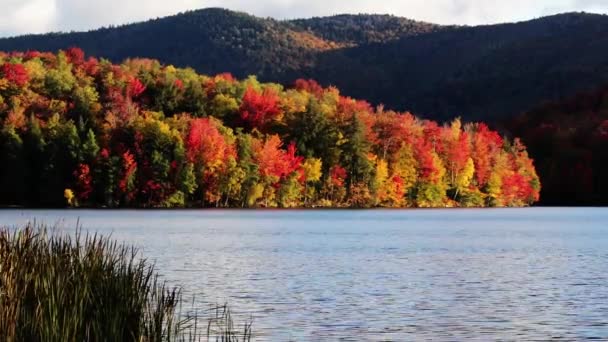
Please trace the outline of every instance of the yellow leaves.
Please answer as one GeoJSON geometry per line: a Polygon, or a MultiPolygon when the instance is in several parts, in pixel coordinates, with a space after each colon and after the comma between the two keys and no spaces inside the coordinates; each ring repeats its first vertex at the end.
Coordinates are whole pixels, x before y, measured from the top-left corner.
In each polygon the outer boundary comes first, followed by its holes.
{"type": "Polygon", "coordinates": [[[391,184],[387,184],[388,174],[388,164],[385,160],[379,159],[376,164],[376,168],[374,177],[373,182],[373,187],[375,191],[375,204],[378,205],[382,203],[386,200],[387,195],[390,190],[391,184]]]}
{"type": "Polygon", "coordinates": [[[223,94],[217,94],[211,101],[211,106],[213,114],[221,118],[225,117],[230,114],[238,111],[239,107],[236,99],[230,96],[223,94]]]}
{"type": "Polygon", "coordinates": [[[417,179],[417,172],[418,162],[415,157],[413,149],[411,145],[404,145],[398,152],[395,157],[395,160],[391,163],[392,172],[397,175],[402,179],[404,188],[406,192],[416,183],[417,179]]]}
{"type": "Polygon", "coordinates": [[[507,166],[508,158],[505,152],[501,151],[496,157],[494,166],[490,174],[487,186],[487,193],[491,206],[497,206],[499,207],[504,206],[503,200],[501,198],[502,192],[503,178],[505,174],[508,170],[507,166]]]}
{"type": "Polygon", "coordinates": [[[376,171],[374,181],[375,184],[378,189],[382,187],[386,181],[388,177],[388,165],[386,161],[382,160],[378,160],[377,164],[376,165],[376,171]]]}
{"type": "Polygon", "coordinates": [[[474,175],[475,171],[474,163],[472,159],[473,158],[468,158],[467,162],[466,162],[465,166],[457,176],[456,179],[456,188],[460,190],[467,188],[470,185],[474,175]]]}
{"type": "Polygon", "coordinates": [[[264,192],[264,187],[262,184],[256,183],[250,187],[247,197],[247,203],[249,207],[253,207],[262,196],[263,196],[264,192]]]}
{"type": "Polygon", "coordinates": [[[284,95],[281,99],[281,108],[287,115],[291,115],[295,113],[302,113],[306,111],[306,108],[310,98],[310,94],[301,92],[293,89],[289,89],[291,90],[286,91],[284,95]]]}
{"type": "Polygon", "coordinates": [[[306,182],[315,182],[319,181],[322,175],[322,163],[321,159],[317,158],[309,158],[303,163],[302,167],[304,174],[306,182]]]}
{"type": "Polygon", "coordinates": [[[76,203],[75,196],[72,190],[68,188],[67,187],[64,191],[64,198],[65,198],[68,205],[68,206],[72,207],[76,206],[76,203]]]}
{"type": "Polygon", "coordinates": [[[450,126],[451,133],[454,140],[457,140],[460,136],[462,126],[461,119],[459,118],[457,118],[453,120],[450,126]]]}
{"type": "Polygon", "coordinates": [[[442,160],[436,152],[432,152],[433,163],[435,166],[434,181],[437,183],[443,182],[446,173],[446,169],[442,160]]]}
{"type": "Polygon", "coordinates": [[[27,71],[31,83],[38,85],[36,86],[41,86],[46,74],[46,70],[42,62],[38,59],[33,59],[35,60],[30,60],[24,63],[24,66],[27,71]]]}
{"type": "Polygon", "coordinates": [[[64,101],[60,100],[52,99],[48,107],[51,112],[57,114],[62,114],[66,112],[67,110],[67,103],[64,101]]]}
{"type": "Polygon", "coordinates": [[[9,83],[8,79],[4,78],[0,78],[0,91],[6,90],[8,88],[9,84],[9,83]]]}
{"type": "Polygon", "coordinates": [[[177,135],[179,137],[179,133],[175,130],[172,129],[170,125],[166,122],[159,119],[160,118],[154,117],[159,113],[153,112],[146,112],[141,114],[144,116],[137,118],[135,122],[136,129],[146,132],[151,132],[151,130],[157,130],[158,133],[164,136],[172,137],[177,135]]]}

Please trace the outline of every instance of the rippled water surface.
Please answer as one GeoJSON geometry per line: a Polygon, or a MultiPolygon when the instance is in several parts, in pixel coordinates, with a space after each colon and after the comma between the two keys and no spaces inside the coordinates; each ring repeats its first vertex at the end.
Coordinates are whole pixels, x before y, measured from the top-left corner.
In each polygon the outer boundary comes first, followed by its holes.
{"type": "Polygon", "coordinates": [[[40,211],[0,210],[0,225],[15,225],[35,218],[51,224],[59,222],[65,230],[72,231],[78,217],[85,229],[100,232],[141,247],[146,257],[153,260],[166,279],[185,288],[187,297],[195,294],[200,306],[229,302],[239,321],[253,317],[253,328],[256,340],[449,340],[524,340],[553,338],[567,340],[595,339],[608,340],[608,209],[530,208],[526,209],[363,211],[40,211]]]}

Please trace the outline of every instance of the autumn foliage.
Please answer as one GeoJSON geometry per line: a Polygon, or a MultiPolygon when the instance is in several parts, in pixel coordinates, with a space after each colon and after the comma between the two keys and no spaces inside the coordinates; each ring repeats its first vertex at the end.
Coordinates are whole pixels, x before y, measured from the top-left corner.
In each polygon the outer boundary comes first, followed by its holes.
{"type": "Polygon", "coordinates": [[[123,207],[435,207],[525,206],[539,200],[540,183],[533,164],[520,140],[505,139],[481,123],[462,124],[459,119],[444,125],[419,119],[409,113],[399,113],[343,96],[334,88],[323,88],[311,80],[297,80],[293,88],[284,88],[277,84],[261,83],[254,77],[239,81],[227,74],[211,77],[146,59],[127,60],[120,66],[88,57],[76,48],[56,54],[35,52],[0,54],[0,180],[2,205],[66,206],[64,194],[71,193],[69,205],[123,207]]]}

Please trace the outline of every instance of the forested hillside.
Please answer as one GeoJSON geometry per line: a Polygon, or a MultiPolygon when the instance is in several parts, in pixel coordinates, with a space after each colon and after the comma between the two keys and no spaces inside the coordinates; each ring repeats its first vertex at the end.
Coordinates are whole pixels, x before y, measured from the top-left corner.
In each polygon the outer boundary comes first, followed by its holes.
{"type": "Polygon", "coordinates": [[[543,181],[542,199],[544,204],[561,205],[608,205],[608,199],[608,120],[608,88],[604,87],[590,92],[582,93],[560,102],[548,103],[526,113],[509,122],[506,126],[509,131],[521,136],[529,147],[530,152],[535,158],[540,177],[543,181]]]}
{"type": "Polygon", "coordinates": [[[78,46],[89,54],[107,58],[118,64],[127,58],[145,57],[182,67],[192,67],[199,72],[209,74],[229,72],[239,78],[256,75],[262,80],[290,85],[297,78],[315,79],[325,86],[334,85],[350,96],[367,99],[374,105],[382,103],[392,108],[420,113],[423,117],[443,121],[460,114],[464,119],[492,122],[520,113],[546,100],[559,100],[578,92],[608,83],[608,16],[574,13],[559,15],[518,23],[472,27],[440,26],[387,15],[347,15],[286,21],[259,18],[245,14],[219,9],[205,9],[140,23],[80,33],[33,35],[0,40],[0,51],[55,50],[78,46]]]}
{"type": "Polygon", "coordinates": [[[330,41],[336,42],[350,46],[362,45],[374,43],[384,43],[406,37],[416,36],[448,28],[442,26],[389,15],[361,15],[338,15],[327,17],[318,17],[307,19],[299,19],[288,21],[295,29],[306,30],[317,36],[330,41]]]}
{"type": "Polygon", "coordinates": [[[148,59],[130,59],[119,65],[106,60],[85,57],[81,49],[73,48],[57,54],[35,52],[0,54],[0,204],[29,206],[186,207],[372,207],[521,206],[534,203],[539,197],[540,183],[531,160],[520,140],[505,140],[482,123],[462,124],[458,118],[446,125],[419,119],[408,113],[398,113],[341,95],[337,88],[322,88],[315,81],[297,80],[293,89],[272,83],[260,83],[254,76],[240,81],[227,74],[212,76],[199,75],[193,69],[180,69],[148,59]]]}

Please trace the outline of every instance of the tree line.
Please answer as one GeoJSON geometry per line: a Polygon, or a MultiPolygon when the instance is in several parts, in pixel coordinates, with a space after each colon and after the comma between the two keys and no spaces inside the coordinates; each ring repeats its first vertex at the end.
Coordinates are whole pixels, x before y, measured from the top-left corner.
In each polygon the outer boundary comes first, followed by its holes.
{"type": "Polygon", "coordinates": [[[445,125],[378,107],[374,108],[367,102],[342,96],[335,87],[324,88],[311,80],[298,80],[289,89],[275,83],[261,83],[254,76],[239,81],[229,74],[208,76],[148,59],[130,59],[118,65],[104,59],[86,58],[79,48],[71,48],[56,54],[33,51],[0,54],[0,204],[39,207],[81,206],[92,207],[445,207],[524,206],[539,200],[540,183],[533,164],[520,140],[505,139],[482,123],[462,123],[458,118],[445,125]]]}

